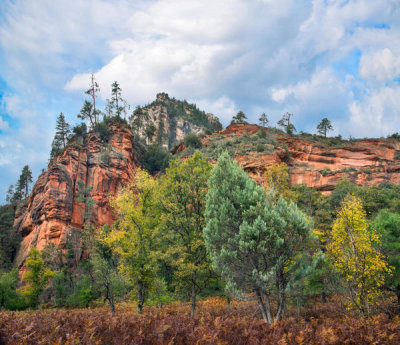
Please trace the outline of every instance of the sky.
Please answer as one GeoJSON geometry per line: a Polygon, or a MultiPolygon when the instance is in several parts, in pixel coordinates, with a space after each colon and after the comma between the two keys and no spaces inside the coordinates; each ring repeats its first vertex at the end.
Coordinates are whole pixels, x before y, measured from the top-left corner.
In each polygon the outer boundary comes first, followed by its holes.
{"type": "Polygon", "coordinates": [[[202,109],[217,115],[225,127],[239,110],[244,110],[250,122],[255,123],[262,112],[267,114],[273,126],[286,111],[294,114],[293,121],[298,131],[316,132],[316,125],[325,116],[333,122],[334,130],[331,135],[340,134],[344,137],[381,137],[400,131],[400,0],[152,0],[67,0],[0,0],[0,204],[4,201],[8,186],[16,182],[24,165],[30,165],[35,179],[47,164],[57,116],[62,111],[71,124],[77,123],[77,116],[84,100],[90,74],[94,73],[101,89],[100,96],[103,101],[110,97],[111,84],[115,79],[120,83],[123,96],[133,108],[153,101],[158,92],[166,92],[172,97],[195,103],[202,109]]]}

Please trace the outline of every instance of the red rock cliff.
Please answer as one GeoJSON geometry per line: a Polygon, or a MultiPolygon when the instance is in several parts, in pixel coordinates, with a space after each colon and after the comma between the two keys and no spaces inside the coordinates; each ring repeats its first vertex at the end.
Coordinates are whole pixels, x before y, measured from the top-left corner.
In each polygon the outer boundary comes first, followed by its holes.
{"type": "Polygon", "coordinates": [[[17,230],[24,236],[14,264],[19,267],[23,264],[31,245],[35,245],[40,251],[48,242],[53,242],[58,246],[63,247],[73,237],[74,229],[82,229],[83,221],[83,205],[77,201],[78,196],[78,180],[82,180],[85,187],[92,186],[90,197],[96,202],[91,212],[91,219],[95,225],[111,224],[116,217],[108,203],[109,196],[115,194],[120,187],[131,180],[137,163],[133,153],[133,136],[129,127],[114,125],[110,127],[111,137],[107,144],[103,143],[97,134],[92,132],[87,135],[87,144],[79,146],[76,141],[67,147],[63,153],[57,157],[47,171],[40,175],[25,206],[17,212],[14,224],[17,230]]]}
{"type": "MultiPolygon", "coordinates": [[[[241,154],[239,149],[244,147],[235,147],[235,158],[244,169],[257,181],[263,182],[262,174],[269,165],[285,162],[289,167],[291,185],[303,183],[310,187],[314,187],[326,194],[332,191],[337,183],[344,178],[346,178],[356,184],[366,186],[387,182],[396,184],[400,184],[400,142],[393,139],[372,139],[348,141],[338,141],[331,145],[325,143],[317,137],[296,135],[292,136],[269,133],[280,145],[276,145],[271,152],[257,152],[255,144],[251,147],[253,139],[252,135],[263,129],[257,125],[247,124],[234,124],[215,134],[205,137],[202,141],[206,147],[219,136],[218,140],[229,141],[242,136],[247,133],[249,145],[246,144],[247,150],[246,154],[241,154]],[[285,145],[289,154],[286,154],[285,145]]],[[[183,146],[176,148],[177,152],[184,150],[183,146]]]]}

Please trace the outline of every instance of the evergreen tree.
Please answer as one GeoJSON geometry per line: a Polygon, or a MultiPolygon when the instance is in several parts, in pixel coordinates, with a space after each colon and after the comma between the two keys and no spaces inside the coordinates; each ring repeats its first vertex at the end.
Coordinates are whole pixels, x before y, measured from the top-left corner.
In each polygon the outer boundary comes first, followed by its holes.
{"type": "Polygon", "coordinates": [[[309,235],[309,229],[304,216],[293,202],[288,203],[282,197],[275,203],[271,197],[266,197],[262,188],[243,171],[236,162],[231,161],[228,154],[224,153],[220,156],[209,180],[209,191],[207,195],[206,216],[207,225],[204,230],[205,243],[215,267],[227,282],[227,287],[232,291],[255,292],[264,320],[270,323],[275,319],[281,318],[286,306],[286,291],[293,272],[293,267],[298,255],[309,235]],[[278,304],[274,318],[270,299],[270,295],[276,289],[278,304]]]}
{"type": "Polygon", "coordinates": [[[260,117],[259,120],[260,125],[264,127],[266,127],[267,126],[269,121],[267,115],[263,112],[260,117]]]}
{"type": "Polygon", "coordinates": [[[52,158],[54,157],[61,152],[65,148],[67,144],[71,134],[71,130],[70,125],[66,122],[64,114],[61,112],[59,116],[57,118],[56,128],[56,132],[52,143],[52,148],[50,156],[52,158]]]}
{"type": "Polygon", "coordinates": [[[14,185],[10,185],[7,191],[6,198],[6,202],[9,203],[13,202],[14,201],[13,198],[15,193],[14,189],[14,185]]]}
{"type": "Polygon", "coordinates": [[[331,121],[326,118],[323,118],[319,124],[317,126],[318,133],[324,136],[325,137],[327,136],[327,132],[333,130],[333,125],[332,127],[331,121]]]}
{"type": "Polygon", "coordinates": [[[111,116],[115,116],[120,119],[122,113],[126,116],[127,109],[129,109],[129,105],[127,103],[122,97],[122,90],[120,86],[117,81],[114,81],[112,85],[111,86],[111,100],[107,100],[107,111],[110,117],[111,116]]]}
{"type": "Polygon", "coordinates": [[[85,100],[82,108],[77,116],[78,118],[83,120],[84,121],[88,119],[89,119],[92,128],[93,128],[95,124],[95,117],[93,113],[93,104],[90,102],[86,100],[85,100]]]}
{"type": "Polygon", "coordinates": [[[232,119],[231,124],[244,123],[246,124],[247,122],[247,118],[243,111],[240,110],[232,119]]]}
{"type": "Polygon", "coordinates": [[[294,115],[288,112],[287,112],[283,115],[282,119],[277,122],[278,125],[284,128],[285,132],[290,135],[297,131],[294,125],[290,122],[292,117],[294,115]]]}
{"type": "Polygon", "coordinates": [[[21,174],[19,178],[14,196],[16,201],[20,200],[29,196],[29,184],[33,182],[32,179],[32,173],[28,165],[26,165],[22,170],[21,174]]]}
{"type": "Polygon", "coordinates": [[[96,97],[97,99],[96,93],[100,92],[100,89],[98,84],[95,80],[94,74],[92,72],[91,77],[89,89],[85,91],[85,94],[89,95],[92,99],[93,109],[93,113],[94,123],[97,124],[98,122],[98,116],[99,116],[101,112],[96,107],[96,97]]]}

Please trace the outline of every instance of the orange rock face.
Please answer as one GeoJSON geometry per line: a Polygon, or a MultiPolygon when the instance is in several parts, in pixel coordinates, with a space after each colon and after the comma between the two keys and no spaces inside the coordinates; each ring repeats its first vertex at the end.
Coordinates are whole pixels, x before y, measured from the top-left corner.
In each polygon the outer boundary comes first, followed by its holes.
{"type": "Polygon", "coordinates": [[[134,170],[138,165],[133,152],[133,136],[131,131],[127,126],[113,126],[109,129],[112,135],[107,144],[102,143],[99,137],[94,133],[89,133],[87,137],[87,145],[72,144],[66,148],[62,155],[58,156],[48,170],[40,175],[25,206],[16,214],[15,223],[16,230],[24,236],[15,261],[16,267],[22,267],[30,247],[35,246],[40,250],[51,241],[62,248],[73,237],[74,229],[82,229],[84,208],[82,203],[77,202],[78,194],[78,180],[82,181],[85,188],[91,186],[90,196],[95,203],[91,213],[91,219],[94,225],[98,226],[106,224],[111,225],[116,218],[108,202],[110,195],[115,195],[121,186],[132,180],[134,170]]]}
{"type": "MultiPolygon", "coordinates": [[[[371,139],[352,141],[343,141],[337,146],[330,146],[326,144],[297,136],[290,136],[282,134],[270,134],[278,143],[286,145],[288,149],[289,157],[281,146],[276,146],[272,153],[259,153],[251,152],[245,155],[236,155],[236,159],[243,168],[258,182],[263,182],[263,173],[268,166],[284,162],[289,166],[291,185],[302,184],[316,188],[324,193],[330,193],[339,181],[345,178],[358,185],[368,186],[385,182],[400,184],[400,142],[392,139],[371,139]]],[[[238,124],[233,124],[217,133],[229,139],[235,136],[241,136],[246,133],[254,134],[262,128],[256,125],[238,124]]],[[[210,141],[210,136],[203,139],[203,145],[207,146],[210,141]]]]}

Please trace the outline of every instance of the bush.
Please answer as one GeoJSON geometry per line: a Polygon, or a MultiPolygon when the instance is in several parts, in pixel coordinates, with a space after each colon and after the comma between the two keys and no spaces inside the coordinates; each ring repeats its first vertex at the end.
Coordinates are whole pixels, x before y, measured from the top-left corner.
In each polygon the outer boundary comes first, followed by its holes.
{"type": "Polygon", "coordinates": [[[257,143],[256,150],[258,152],[264,152],[265,150],[264,145],[263,145],[259,143],[258,145],[257,143]]]}
{"type": "Polygon", "coordinates": [[[184,143],[186,148],[192,147],[193,148],[198,149],[202,147],[202,144],[200,139],[196,134],[192,133],[187,133],[184,139],[184,143]]]}
{"type": "Polygon", "coordinates": [[[108,142],[111,136],[111,134],[107,125],[105,122],[101,122],[97,124],[96,124],[94,128],[95,131],[99,133],[100,139],[104,142],[108,142]]]}
{"type": "Polygon", "coordinates": [[[146,152],[143,157],[143,166],[149,173],[153,174],[157,172],[164,172],[169,163],[171,157],[170,153],[165,150],[156,144],[151,144],[148,148],[146,152]]]}
{"type": "Polygon", "coordinates": [[[257,132],[257,136],[262,139],[264,139],[268,137],[268,133],[263,129],[261,129],[261,130],[257,132]]]}
{"type": "Polygon", "coordinates": [[[100,158],[101,163],[102,163],[107,166],[110,164],[110,148],[108,147],[101,153],[100,158]]]}

